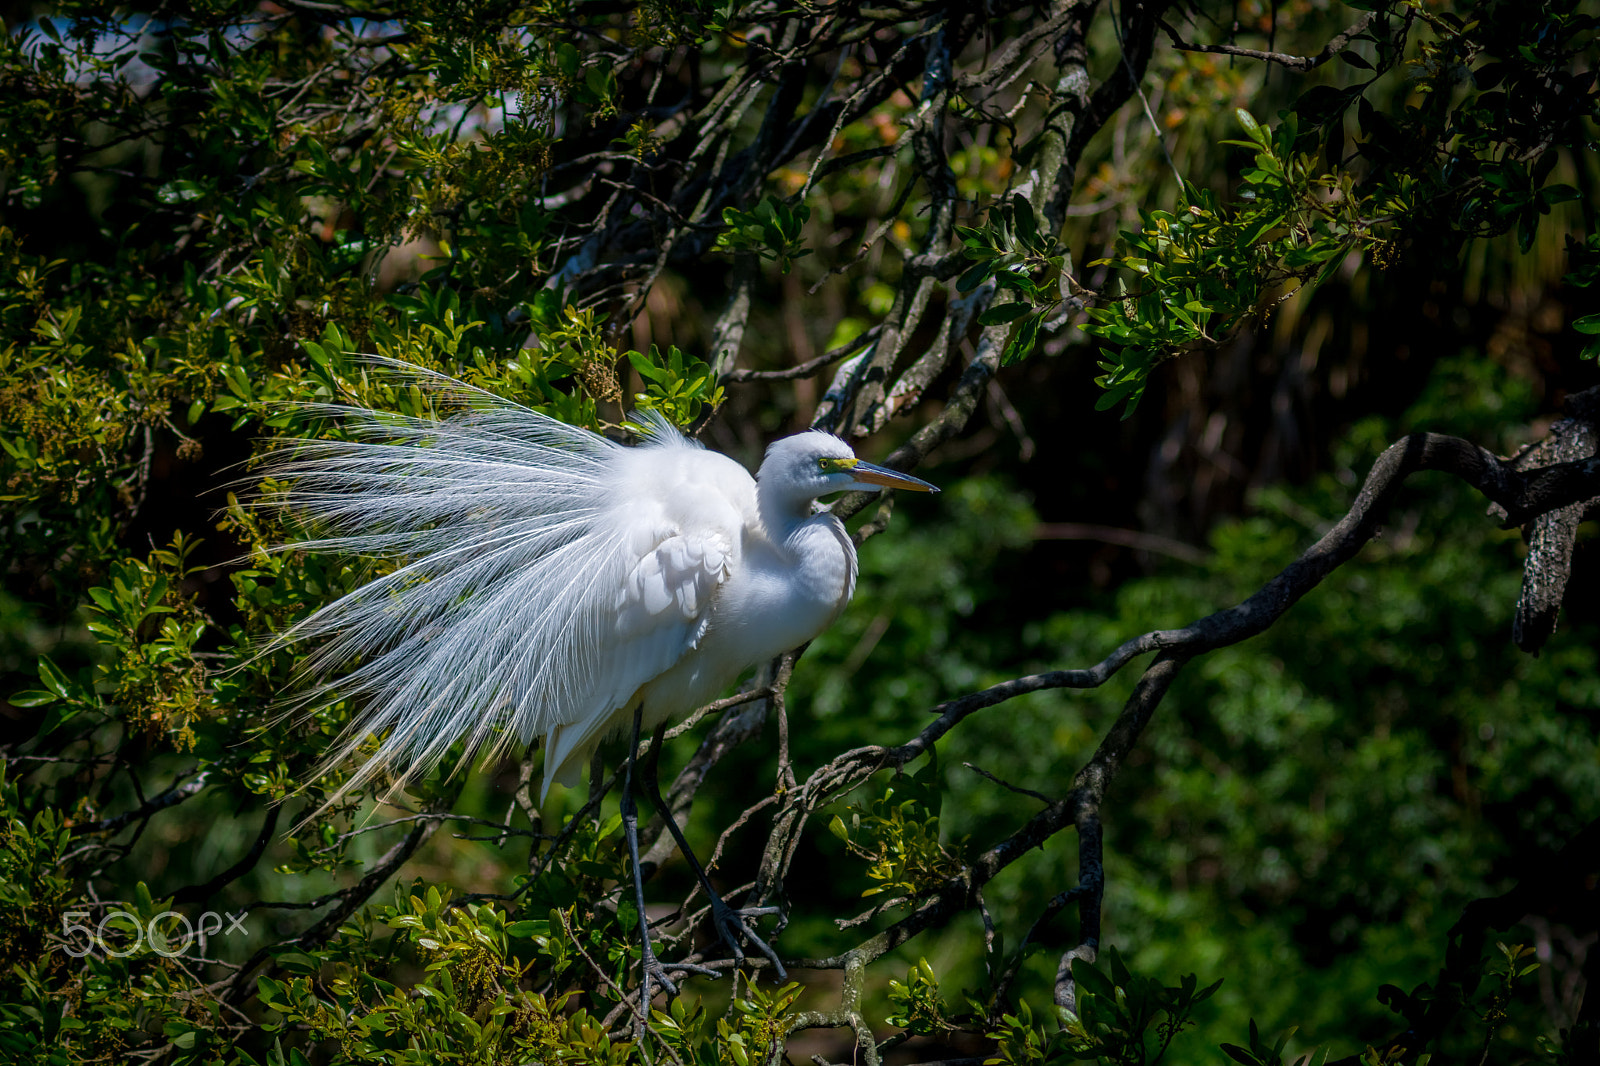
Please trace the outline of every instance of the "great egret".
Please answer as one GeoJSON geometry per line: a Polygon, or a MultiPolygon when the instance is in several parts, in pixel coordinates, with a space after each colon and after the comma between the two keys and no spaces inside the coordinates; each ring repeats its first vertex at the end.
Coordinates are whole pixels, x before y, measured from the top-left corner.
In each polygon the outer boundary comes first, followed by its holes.
{"type": "MultiPolygon", "coordinates": [[[[706,450],[653,412],[642,413],[643,443],[632,448],[436,374],[384,361],[466,409],[440,421],[345,407],[317,408],[345,425],[351,440],[305,440],[275,455],[268,472],[291,483],[284,502],[309,518],[322,535],[289,547],[394,560],[395,569],[322,608],[284,633],[275,645],[322,638],[307,664],[322,680],[305,698],[313,703],[355,699],[362,709],[323,769],[348,758],[370,733],[384,734],[375,754],[353,774],[340,793],[387,772],[401,785],[435,765],[458,740],[466,739],[467,753],[544,739],[543,801],[552,781],[574,785],[596,746],[632,722],[633,736],[623,800],[644,944],[645,977],[673,987],[653,952],[644,915],[632,782],[639,729],[653,729],[708,702],[749,669],[814,638],[840,614],[854,589],[856,553],[840,519],[813,505],[825,493],[887,487],[937,492],[928,482],[859,460],[842,439],[816,430],[787,437],[771,445],[755,479],[729,457],[706,450]]],[[[716,927],[739,958],[742,935],[783,970],[774,952],[717,896],[664,804],[652,771],[646,784],[711,901],[716,927]]]]}

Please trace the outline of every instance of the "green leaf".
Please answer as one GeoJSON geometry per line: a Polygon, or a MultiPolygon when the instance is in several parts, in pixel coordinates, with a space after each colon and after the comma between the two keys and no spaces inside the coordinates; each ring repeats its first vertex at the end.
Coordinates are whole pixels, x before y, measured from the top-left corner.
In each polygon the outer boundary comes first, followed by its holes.
{"type": "Polygon", "coordinates": [[[670,380],[670,372],[661,367],[649,356],[635,350],[631,350],[625,354],[636,372],[648,382],[664,383],[670,380]]]}
{"type": "Polygon", "coordinates": [[[60,698],[68,698],[70,694],[70,683],[66,677],[47,656],[41,656],[37,666],[38,676],[48,689],[60,698]]]}
{"type": "Polygon", "coordinates": [[[205,186],[197,182],[189,180],[177,180],[166,184],[157,191],[157,198],[162,202],[168,204],[175,204],[200,198],[206,194],[208,190],[205,186]]]}
{"type": "Polygon", "coordinates": [[[1016,231],[1017,235],[1024,244],[1033,245],[1038,237],[1037,223],[1031,203],[1025,198],[1021,196],[1015,196],[1012,200],[1016,231]]]}
{"type": "Polygon", "coordinates": [[[1109,977],[1102,973],[1091,964],[1082,959],[1074,959],[1071,967],[1073,978],[1081,989],[1092,995],[1115,1000],[1116,989],[1109,977]]]}
{"type": "Polygon", "coordinates": [[[992,262],[980,262],[970,268],[962,274],[957,283],[957,289],[961,292],[967,292],[974,289],[983,282],[994,269],[992,262]]]}
{"type": "Polygon", "coordinates": [[[1023,319],[1015,328],[1008,344],[1002,355],[1002,365],[1011,365],[1027,357],[1032,353],[1043,316],[1041,312],[1023,319]]]}
{"type": "Polygon", "coordinates": [[[1261,1060],[1248,1050],[1235,1044],[1227,1043],[1222,1043],[1219,1048],[1231,1058],[1245,1066],[1261,1066],[1261,1060]]]}
{"type": "Polygon", "coordinates": [[[1094,406],[1096,411],[1105,411],[1119,403],[1130,392],[1133,387],[1131,383],[1122,383],[1108,388],[1096,401],[1094,406]]]}
{"type": "Polygon", "coordinates": [[[1260,145],[1266,145],[1268,142],[1266,134],[1262,131],[1259,124],[1249,112],[1243,108],[1239,108],[1234,112],[1239,123],[1253,142],[1260,145]]]}
{"type": "Polygon", "coordinates": [[[1547,204],[1551,205],[1578,199],[1580,195],[1579,191],[1573,186],[1565,184],[1553,184],[1540,189],[1540,197],[1547,204]]]}
{"type": "Polygon", "coordinates": [[[521,920],[506,925],[505,931],[508,936],[519,939],[527,939],[546,936],[550,935],[550,924],[548,920],[521,920]]]}
{"type": "Polygon", "coordinates": [[[1267,213],[1241,232],[1239,243],[1240,247],[1246,247],[1256,244],[1266,233],[1280,225],[1284,220],[1285,216],[1284,212],[1267,213]]]}
{"type": "Polygon", "coordinates": [[[1031,308],[1027,304],[1019,302],[1011,302],[992,306],[978,316],[978,323],[985,326],[1002,324],[1016,320],[1029,312],[1031,308]]]}
{"type": "Polygon", "coordinates": [[[1027,275],[1014,272],[1010,270],[1000,270],[995,273],[995,281],[1000,287],[1012,290],[1023,294],[1031,299],[1037,296],[1037,286],[1027,275]]]}

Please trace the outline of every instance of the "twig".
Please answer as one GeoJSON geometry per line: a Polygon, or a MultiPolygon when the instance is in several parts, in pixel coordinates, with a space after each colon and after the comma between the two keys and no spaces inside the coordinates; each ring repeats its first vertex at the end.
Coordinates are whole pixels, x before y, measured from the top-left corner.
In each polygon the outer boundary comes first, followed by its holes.
{"type": "Polygon", "coordinates": [[[1042,523],[1034,527],[1032,535],[1035,540],[1082,540],[1097,541],[1168,556],[1195,565],[1203,564],[1209,557],[1209,553],[1192,545],[1171,538],[1139,531],[1086,523],[1042,523]]]}
{"type": "Polygon", "coordinates": [[[1158,17],[1156,22],[1169,38],[1172,45],[1176,50],[1226,55],[1270,62],[1298,72],[1306,72],[1321,66],[1347,47],[1354,37],[1366,31],[1376,17],[1377,12],[1370,12],[1335,37],[1315,56],[1296,56],[1277,52],[1257,50],[1230,45],[1197,45],[1184,42],[1175,29],[1158,17]]]}
{"type": "Polygon", "coordinates": [[[1009,783],[990,772],[969,762],[963,762],[963,766],[968,769],[1012,792],[1030,797],[1047,805],[1053,802],[1049,797],[1039,792],[1009,783]]]}
{"type": "Polygon", "coordinates": [[[737,383],[752,381],[792,380],[813,376],[827,366],[873,343],[883,331],[881,322],[840,346],[822,355],[790,368],[774,371],[761,371],[745,369],[734,369],[724,376],[723,381],[737,383]]]}
{"type": "Polygon", "coordinates": [[[115,833],[136,820],[147,820],[156,813],[187,800],[204,789],[209,779],[211,770],[201,772],[192,779],[182,784],[176,784],[164,792],[142,803],[138,808],[117,816],[73,827],[74,834],[108,832],[115,833]]]}

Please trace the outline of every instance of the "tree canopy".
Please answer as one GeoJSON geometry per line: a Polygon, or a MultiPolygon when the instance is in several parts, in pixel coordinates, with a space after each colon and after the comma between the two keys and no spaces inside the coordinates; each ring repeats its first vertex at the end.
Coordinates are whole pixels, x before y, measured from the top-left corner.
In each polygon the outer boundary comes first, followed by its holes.
{"type": "Polygon", "coordinates": [[[1600,1052],[1600,672],[1594,538],[1600,495],[1596,18],[1574,0],[1158,0],[871,4],[702,1],[7,4],[0,46],[0,715],[0,1053],[35,1062],[1002,1062],[1589,1061],[1600,1052]],[[398,563],[295,552],[301,516],[256,504],[280,489],[255,460],[292,440],[345,432],[312,405],[340,402],[433,419],[446,405],[372,355],[435,370],[572,424],[622,437],[631,411],[651,409],[750,465],[773,437],[813,425],[944,487],[936,500],[841,499],[863,567],[854,604],[833,628],[673,730],[662,758],[669,803],[731,899],[781,910],[765,927],[796,979],[779,985],[761,959],[736,970],[660,817],[644,830],[647,900],[667,957],[721,972],[645,1005],[616,788],[622,745],[608,746],[589,786],[536,798],[541,753],[416,782],[402,798],[359,787],[319,812],[357,767],[313,775],[358,705],[291,713],[308,648],[266,643],[294,621],[398,563]]]}

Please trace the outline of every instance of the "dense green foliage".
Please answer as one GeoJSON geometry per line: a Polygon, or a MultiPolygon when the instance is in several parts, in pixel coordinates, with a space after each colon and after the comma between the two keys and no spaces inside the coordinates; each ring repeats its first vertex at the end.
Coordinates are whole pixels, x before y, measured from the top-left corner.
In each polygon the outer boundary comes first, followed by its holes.
{"type": "Polygon", "coordinates": [[[1289,1062],[1301,1055],[1578,1061],[1600,1015],[1591,908],[1540,897],[1480,944],[1458,924],[1471,901],[1501,894],[1600,821],[1600,626],[1590,524],[1582,526],[1563,625],[1534,658],[1507,639],[1526,550],[1469,486],[1434,473],[1407,483],[1375,540],[1256,637],[1205,648],[1121,751],[1104,747],[1157,667],[1076,689],[1046,683],[937,727],[929,711],[1017,678],[1090,666],[1137,633],[1177,629],[1252,595],[1334,525],[1387,445],[1415,429],[1454,434],[1504,455],[1545,437],[1561,396],[1592,385],[1600,293],[1593,18],[1572,2],[1275,2],[861,7],[683,2],[375,5],[285,0],[134,9],[73,2],[8,17],[0,51],[0,705],[0,1057],[63,1064],[126,1058],[176,1063],[924,1061],[1289,1062]],[[663,955],[718,963],[725,975],[639,1010],[637,925],[614,795],[562,789],[535,803],[539,758],[424,779],[390,805],[362,790],[319,812],[353,767],[312,775],[356,707],[286,714],[306,647],[259,652],[266,637],[395,563],[273,551],[303,532],[250,462],[287,438],[342,432],[302,405],[336,402],[435,418],[449,405],[363,354],[432,368],[577,425],[623,434],[629,411],[650,407],[747,460],[773,435],[814,422],[923,470],[944,493],[866,515],[857,602],[764,694],[671,740],[672,799],[730,895],[783,905],[776,944],[796,980],[730,970],[658,819],[647,831],[650,902],[690,917],[661,925],[663,955]]]}

